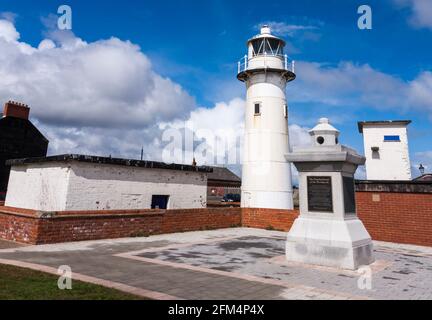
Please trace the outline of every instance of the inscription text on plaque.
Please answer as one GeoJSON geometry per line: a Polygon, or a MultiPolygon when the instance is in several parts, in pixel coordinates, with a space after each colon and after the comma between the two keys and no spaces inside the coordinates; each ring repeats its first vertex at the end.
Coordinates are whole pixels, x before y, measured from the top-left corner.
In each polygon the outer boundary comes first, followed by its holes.
{"type": "Polygon", "coordinates": [[[332,186],[332,181],[331,177],[327,176],[308,176],[307,179],[308,208],[309,211],[324,212],[333,212],[332,186]]]}

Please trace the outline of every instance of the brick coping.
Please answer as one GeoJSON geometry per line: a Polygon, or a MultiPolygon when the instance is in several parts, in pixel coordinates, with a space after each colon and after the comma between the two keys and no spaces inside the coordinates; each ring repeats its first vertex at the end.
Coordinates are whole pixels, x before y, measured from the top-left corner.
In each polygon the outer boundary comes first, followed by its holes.
{"type": "Polygon", "coordinates": [[[37,219],[48,219],[71,218],[97,218],[122,217],[147,216],[162,215],[165,211],[156,210],[152,211],[142,210],[131,210],[89,211],[57,211],[51,212],[26,209],[2,206],[0,206],[0,213],[3,213],[23,217],[37,219]]]}
{"type": "Polygon", "coordinates": [[[125,217],[158,216],[171,213],[190,212],[198,212],[203,210],[218,211],[225,211],[228,209],[240,209],[238,208],[204,208],[182,209],[170,209],[166,210],[154,209],[141,209],[119,210],[103,210],[81,211],[43,211],[4,206],[0,206],[0,213],[8,214],[18,216],[29,218],[42,219],[71,218],[96,218],[101,217],[105,218],[114,217],[125,217]]]}
{"type": "Polygon", "coordinates": [[[29,218],[38,218],[38,216],[37,211],[34,210],[17,208],[4,206],[0,206],[0,213],[2,213],[17,216],[29,218]]]}

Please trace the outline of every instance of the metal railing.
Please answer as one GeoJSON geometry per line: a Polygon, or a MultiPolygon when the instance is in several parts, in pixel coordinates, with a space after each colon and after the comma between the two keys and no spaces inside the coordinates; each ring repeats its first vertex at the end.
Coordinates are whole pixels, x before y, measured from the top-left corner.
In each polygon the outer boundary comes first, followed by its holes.
{"type": "MultiPolygon", "coordinates": [[[[290,61],[288,60],[288,56],[286,55],[278,55],[277,57],[281,58],[284,62],[283,64],[284,70],[290,71],[294,73],[295,73],[295,62],[294,60],[290,61]]],[[[248,70],[249,68],[249,62],[251,59],[250,60],[246,54],[238,63],[238,73],[240,73],[248,70]]],[[[264,57],[264,68],[268,68],[267,61],[267,57],[271,57],[272,59],[277,56],[273,55],[263,54],[264,55],[260,55],[253,57],[264,57]]]]}

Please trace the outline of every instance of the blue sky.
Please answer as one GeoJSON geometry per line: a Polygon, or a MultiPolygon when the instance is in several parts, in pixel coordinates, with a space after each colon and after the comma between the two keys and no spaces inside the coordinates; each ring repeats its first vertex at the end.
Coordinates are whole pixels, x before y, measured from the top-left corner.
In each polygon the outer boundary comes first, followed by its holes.
{"type": "MultiPolygon", "coordinates": [[[[73,9],[73,35],[89,43],[113,37],[136,44],[151,63],[153,72],[180,85],[196,105],[190,110],[186,108],[187,113],[198,107],[213,108],[219,102],[228,104],[234,98],[244,98],[245,92],[243,85],[236,80],[236,62],[245,52],[245,41],[258,32],[258,25],[265,22],[274,26],[274,31],[287,40],[290,58],[298,61],[297,73],[298,79],[287,88],[290,111],[290,123],[309,129],[321,115],[329,117],[342,133],[342,142],[363,152],[362,138],[357,129],[357,120],[413,119],[409,130],[411,158],[414,165],[422,161],[432,168],[432,147],[430,142],[432,114],[431,90],[432,84],[432,1],[420,0],[341,1],[337,0],[268,1],[196,0],[174,1],[53,1],[1,0],[0,9],[20,34],[19,41],[36,48],[43,39],[53,37],[46,18],[55,14],[59,5],[68,3],[73,9]],[[357,8],[363,4],[371,5],[373,15],[373,30],[359,30],[357,26],[357,8]],[[16,14],[13,20],[10,13],[16,14]]],[[[39,121],[54,130],[55,123],[40,116],[39,121]]],[[[69,130],[79,130],[92,124],[74,124],[69,130]]],[[[10,96],[0,91],[0,97],[4,100],[10,96]]]]}

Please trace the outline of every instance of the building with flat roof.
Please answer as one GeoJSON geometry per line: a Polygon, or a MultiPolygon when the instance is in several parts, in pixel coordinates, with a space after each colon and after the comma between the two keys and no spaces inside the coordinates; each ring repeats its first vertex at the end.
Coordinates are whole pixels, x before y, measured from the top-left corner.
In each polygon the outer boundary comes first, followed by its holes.
{"type": "Polygon", "coordinates": [[[366,174],[367,180],[396,180],[404,181],[412,180],[410,157],[409,156],[409,149],[407,127],[411,122],[410,120],[398,120],[394,121],[368,121],[358,122],[358,126],[359,132],[363,134],[364,142],[364,150],[366,158],[366,174]]]}
{"type": "Polygon", "coordinates": [[[77,211],[100,210],[155,209],[189,209],[206,207],[207,195],[207,174],[212,172],[212,168],[157,162],[69,154],[56,156],[10,160],[6,163],[11,167],[8,192],[5,200],[5,206],[44,211],[77,211]]]}
{"type": "Polygon", "coordinates": [[[211,167],[213,170],[213,172],[208,174],[208,186],[207,195],[208,203],[213,205],[221,202],[221,201],[225,195],[230,194],[241,195],[241,178],[229,169],[225,167],[211,167]]]}

